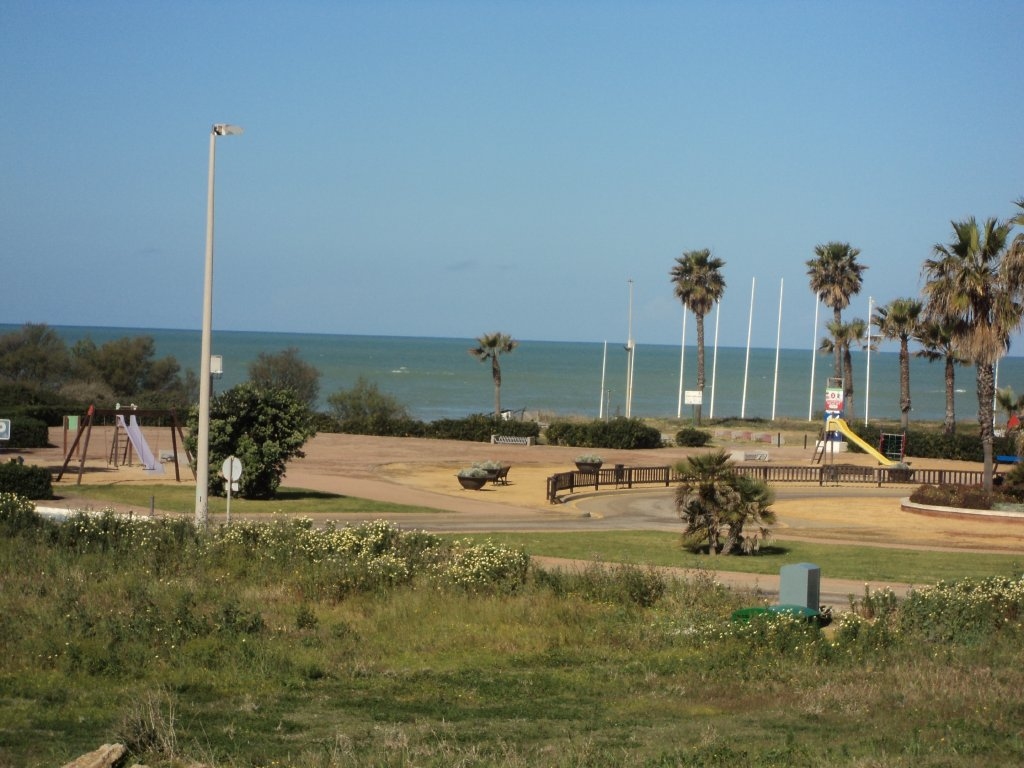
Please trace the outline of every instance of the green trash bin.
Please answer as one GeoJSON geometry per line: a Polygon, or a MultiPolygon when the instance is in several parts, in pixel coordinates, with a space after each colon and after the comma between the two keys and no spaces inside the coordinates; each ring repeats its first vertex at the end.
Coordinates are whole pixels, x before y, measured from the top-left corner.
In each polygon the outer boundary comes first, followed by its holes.
{"type": "Polygon", "coordinates": [[[765,607],[749,607],[736,610],[731,615],[732,621],[736,623],[748,623],[754,618],[768,613],[769,609],[765,607]]]}

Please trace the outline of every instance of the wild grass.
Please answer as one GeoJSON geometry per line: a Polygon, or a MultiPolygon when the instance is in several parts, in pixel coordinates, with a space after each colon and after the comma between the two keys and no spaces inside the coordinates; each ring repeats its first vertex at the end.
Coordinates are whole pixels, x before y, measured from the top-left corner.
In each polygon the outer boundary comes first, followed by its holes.
{"type": "MultiPolygon", "coordinates": [[[[283,487],[279,489],[276,498],[271,500],[255,500],[233,497],[231,501],[231,515],[272,514],[298,507],[302,514],[339,514],[433,513],[438,510],[425,507],[389,503],[300,488],[283,487]]],[[[151,504],[163,511],[187,514],[195,510],[195,491],[193,485],[167,484],[129,485],[109,484],[88,484],[74,487],[74,496],[96,500],[99,509],[114,504],[132,506],[141,511],[149,510],[151,504]]],[[[218,515],[226,513],[227,497],[210,497],[209,502],[210,513],[218,515]]]]}
{"type": "Polygon", "coordinates": [[[495,541],[446,540],[377,523],[319,530],[302,521],[254,523],[198,534],[187,521],[144,521],[102,516],[55,525],[24,513],[23,502],[0,500],[0,766],[53,766],[112,740],[130,745],[131,760],[158,768],[201,762],[210,766],[734,766],[977,766],[1018,764],[1024,748],[1020,733],[1024,586],[1015,578],[976,579],[915,592],[905,600],[871,594],[825,631],[781,615],[745,624],[729,618],[752,597],[725,590],[701,572],[679,580],[637,565],[548,573],[524,566],[525,553],[495,541]]]}

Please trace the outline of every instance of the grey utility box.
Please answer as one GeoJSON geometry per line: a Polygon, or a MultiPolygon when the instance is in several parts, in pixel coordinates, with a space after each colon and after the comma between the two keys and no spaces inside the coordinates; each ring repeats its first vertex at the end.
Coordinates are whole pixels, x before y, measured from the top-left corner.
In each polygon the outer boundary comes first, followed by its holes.
{"type": "Polygon", "coordinates": [[[784,566],[780,570],[779,605],[796,605],[812,609],[816,611],[820,608],[820,567],[810,563],[800,563],[784,566]]]}

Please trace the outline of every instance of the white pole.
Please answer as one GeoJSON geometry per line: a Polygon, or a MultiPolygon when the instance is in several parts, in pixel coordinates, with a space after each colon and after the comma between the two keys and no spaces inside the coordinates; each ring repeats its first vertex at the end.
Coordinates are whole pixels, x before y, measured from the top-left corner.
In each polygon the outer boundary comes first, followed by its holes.
{"type": "Polygon", "coordinates": [[[687,312],[684,305],[683,311],[682,330],[681,355],[678,400],[677,409],[677,419],[681,418],[683,401],[684,383],[685,352],[687,312]]]}
{"type": "Polygon", "coordinates": [[[599,412],[599,419],[603,420],[604,416],[605,389],[606,383],[607,346],[607,340],[605,340],[602,364],[601,386],[599,412]]]}
{"type": "Polygon", "coordinates": [[[215,158],[216,137],[242,134],[242,129],[236,125],[214,124],[211,129],[209,142],[208,193],[202,323],[199,404],[196,459],[197,466],[195,502],[195,524],[200,528],[206,528],[208,521],[209,453],[209,431],[211,388],[211,357],[213,273],[215,158]]]}
{"type": "Polygon", "coordinates": [[[815,295],[815,313],[811,352],[812,352],[811,366],[808,422],[813,420],[814,387],[815,377],[815,368],[817,349],[817,338],[819,319],[820,301],[816,292],[815,295]]]}
{"type": "Polygon", "coordinates": [[[865,412],[864,423],[866,427],[869,422],[870,384],[870,371],[872,343],[872,325],[873,297],[869,295],[868,308],[868,340],[866,366],[865,399],[865,412]]]}
{"type": "Polygon", "coordinates": [[[752,285],[748,324],[748,329],[746,351],[746,358],[744,376],[743,391],[741,405],[741,418],[745,418],[745,407],[747,388],[749,365],[750,348],[752,328],[754,293],[756,282],[756,278],[752,278],[752,285]]]}
{"type": "Polygon", "coordinates": [[[626,418],[631,418],[631,411],[633,388],[633,366],[634,344],[632,333],[632,313],[633,281],[631,277],[628,281],[629,294],[628,307],[628,332],[626,349],[627,353],[627,370],[626,389],[625,414],[626,418]]]}
{"type": "Polygon", "coordinates": [[[782,319],[783,297],[784,278],[780,278],[780,289],[776,348],[775,367],[773,391],[772,408],[772,422],[776,417],[776,408],[778,384],[778,378],[781,338],[781,325],[782,319]]]}
{"type": "Polygon", "coordinates": [[[709,418],[714,419],[715,388],[716,384],[717,357],[720,311],[720,300],[716,304],[716,314],[713,353],[711,388],[711,396],[709,414],[709,418]]]}

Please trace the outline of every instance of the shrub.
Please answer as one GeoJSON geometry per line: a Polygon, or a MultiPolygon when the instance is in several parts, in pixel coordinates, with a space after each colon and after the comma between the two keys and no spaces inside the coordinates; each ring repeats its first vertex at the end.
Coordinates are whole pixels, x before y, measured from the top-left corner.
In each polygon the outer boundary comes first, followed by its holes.
{"type": "Polygon", "coordinates": [[[926,485],[921,486],[911,494],[910,500],[915,503],[936,506],[956,507],[966,509],[987,510],[993,508],[994,496],[978,486],[947,485],[936,486],[926,485]]]}
{"type": "Polygon", "coordinates": [[[41,448],[49,445],[48,429],[46,421],[29,416],[23,415],[16,415],[11,418],[10,437],[5,443],[5,447],[18,449],[23,448],[41,448]]]}
{"type": "Polygon", "coordinates": [[[53,492],[50,471],[43,467],[23,464],[14,460],[0,465],[0,492],[14,493],[29,499],[53,499],[53,492]]]}
{"type": "Polygon", "coordinates": [[[706,431],[694,428],[684,428],[677,432],[675,439],[677,446],[684,447],[703,447],[711,440],[712,434],[706,431]]]}
{"type": "Polygon", "coordinates": [[[43,519],[36,514],[34,504],[28,499],[13,493],[0,492],[0,531],[6,536],[13,536],[25,531],[37,529],[42,525],[43,519]]]}
{"type": "Polygon", "coordinates": [[[583,423],[553,422],[547,429],[548,442],[553,444],[586,447],[633,450],[662,447],[661,432],[638,419],[617,418],[607,422],[599,420],[583,423]]]}
{"type": "Polygon", "coordinates": [[[481,442],[490,442],[492,433],[520,437],[538,437],[540,433],[539,425],[533,421],[507,421],[494,415],[482,414],[474,414],[461,419],[441,419],[427,425],[424,436],[439,439],[448,439],[481,442]]]}

